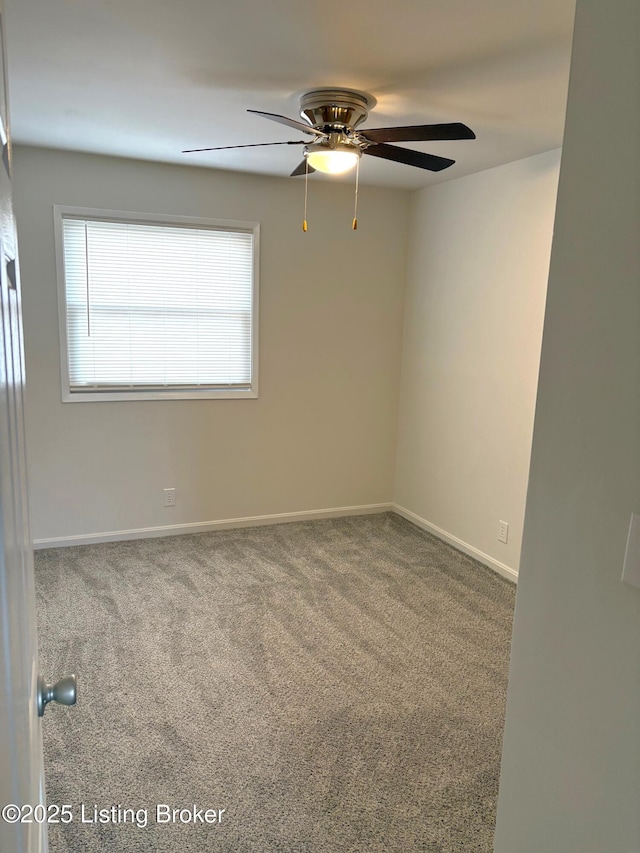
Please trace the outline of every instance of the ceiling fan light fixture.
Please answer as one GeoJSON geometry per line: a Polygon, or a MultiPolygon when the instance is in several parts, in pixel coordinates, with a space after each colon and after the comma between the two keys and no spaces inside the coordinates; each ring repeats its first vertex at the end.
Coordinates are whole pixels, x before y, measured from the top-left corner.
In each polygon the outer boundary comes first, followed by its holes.
{"type": "Polygon", "coordinates": [[[328,148],[330,147],[316,147],[305,152],[309,166],[318,171],[330,174],[341,174],[346,172],[355,167],[360,157],[360,152],[350,147],[328,148]]]}
{"type": "Polygon", "coordinates": [[[303,139],[265,143],[253,143],[184,150],[183,153],[189,153],[280,145],[304,145],[304,159],[291,173],[291,178],[317,171],[333,175],[344,174],[357,165],[362,154],[435,172],[454,166],[455,160],[388,143],[475,139],[476,135],[470,128],[460,122],[392,127],[355,129],[368,118],[369,111],[376,105],[376,99],[367,93],[336,87],[310,90],[302,95],[300,101],[300,121],[281,115],[255,110],[248,112],[297,130],[315,138],[310,142],[303,139]]]}

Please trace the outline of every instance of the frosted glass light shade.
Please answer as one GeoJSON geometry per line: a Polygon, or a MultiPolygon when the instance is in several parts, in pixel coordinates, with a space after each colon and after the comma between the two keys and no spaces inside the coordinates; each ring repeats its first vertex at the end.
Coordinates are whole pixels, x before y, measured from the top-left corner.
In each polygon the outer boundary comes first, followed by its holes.
{"type": "Polygon", "coordinates": [[[309,165],[314,169],[325,173],[334,174],[342,174],[355,166],[359,158],[358,152],[352,151],[348,151],[340,149],[319,149],[308,153],[307,157],[309,165]]]}

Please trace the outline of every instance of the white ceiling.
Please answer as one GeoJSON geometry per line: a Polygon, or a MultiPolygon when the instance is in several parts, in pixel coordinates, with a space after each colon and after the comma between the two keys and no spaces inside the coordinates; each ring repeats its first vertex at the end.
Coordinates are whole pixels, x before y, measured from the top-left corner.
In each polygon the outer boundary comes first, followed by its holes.
{"type": "Polygon", "coordinates": [[[299,95],[307,89],[328,86],[350,87],[372,93],[378,101],[364,127],[456,121],[466,122],[477,134],[477,140],[404,144],[457,160],[453,168],[438,174],[368,156],[362,162],[360,181],[376,185],[415,188],[457,177],[560,146],[562,138],[575,0],[326,0],[311,3],[304,0],[64,0],[5,0],[13,142],[266,174],[287,175],[302,158],[298,149],[288,145],[184,156],[181,149],[305,138],[281,125],[245,113],[250,108],[298,117],[299,95]]]}

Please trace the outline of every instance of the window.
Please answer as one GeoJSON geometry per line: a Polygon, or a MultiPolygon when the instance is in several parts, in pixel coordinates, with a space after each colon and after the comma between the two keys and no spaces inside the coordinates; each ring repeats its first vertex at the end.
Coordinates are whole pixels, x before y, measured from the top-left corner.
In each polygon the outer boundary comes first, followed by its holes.
{"type": "Polygon", "coordinates": [[[63,401],[224,397],[242,398],[257,397],[257,258],[259,225],[252,223],[224,222],[176,217],[152,216],[55,206],[58,265],[63,401]]]}

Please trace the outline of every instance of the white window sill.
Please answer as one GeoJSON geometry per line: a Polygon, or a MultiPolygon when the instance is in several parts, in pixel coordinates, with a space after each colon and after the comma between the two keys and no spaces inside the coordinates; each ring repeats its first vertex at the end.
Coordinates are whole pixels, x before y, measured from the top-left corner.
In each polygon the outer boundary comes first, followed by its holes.
{"type": "Polygon", "coordinates": [[[234,390],[219,389],[188,390],[179,390],[116,391],[100,392],[84,392],[62,393],[62,403],[103,402],[156,400],[185,400],[220,399],[232,400],[258,399],[257,389],[248,389],[234,390]]]}

